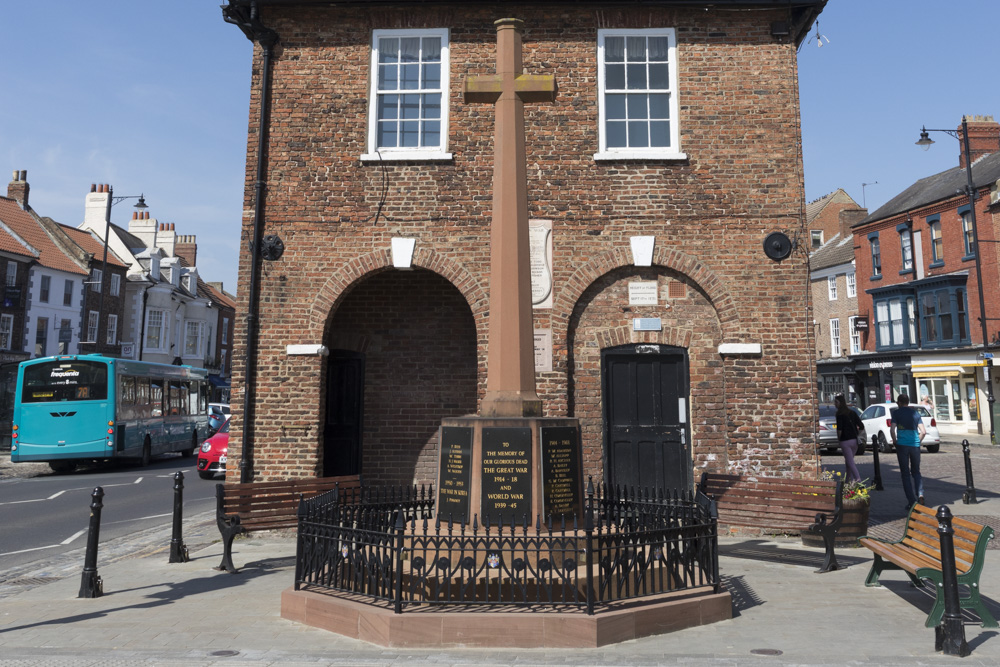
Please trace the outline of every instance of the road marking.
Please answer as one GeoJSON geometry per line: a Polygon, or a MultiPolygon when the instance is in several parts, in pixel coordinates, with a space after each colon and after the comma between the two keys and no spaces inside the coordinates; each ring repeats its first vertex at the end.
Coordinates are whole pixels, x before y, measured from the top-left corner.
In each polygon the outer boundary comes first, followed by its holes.
{"type": "Polygon", "coordinates": [[[0,553],[0,557],[25,553],[47,549],[68,545],[82,535],[88,531],[86,530],[81,530],[58,544],[49,545],[33,548],[3,553],[0,553]]]}
{"type": "Polygon", "coordinates": [[[76,533],[70,537],[60,543],[60,545],[66,545],[70,543],[88,531],[86,530],[81,530],[76,533]]]}

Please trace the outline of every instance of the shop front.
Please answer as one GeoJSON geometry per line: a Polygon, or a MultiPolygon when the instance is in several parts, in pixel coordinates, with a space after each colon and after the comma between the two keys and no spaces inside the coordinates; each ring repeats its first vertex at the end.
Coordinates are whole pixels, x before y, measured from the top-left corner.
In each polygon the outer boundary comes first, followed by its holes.
{"type": "Polygon", "coordinates": [[[988,406],[984,362],[972,351],[956,354],[913,356],[913,368],[917,402],[929,408],[932,412],[942,435],[965,435],[971,433],[989,433],[988,417],[980,414],[980,406],[988,406]]]}
{"type": "Polygon", "coordinates": [[[901,394],[913,395],[913,390],[910,357],[906,355],[887,355],[854,357],[856,373],[862,386],[863,405],[859,407],[866,407],[872,404],[886,402],[895,402],[896,398],[901,394]]]}
{"type": "Polygon", "coordinates": [[[821,360],[817,362],[818,392],[818,399],[821,404],[833,404],[835,396],[842,394],[846,397],[848,404],[862,407],[860,392],[861,386],[857,377],[853,362],[843,358],[831,360],[821,360]]]}

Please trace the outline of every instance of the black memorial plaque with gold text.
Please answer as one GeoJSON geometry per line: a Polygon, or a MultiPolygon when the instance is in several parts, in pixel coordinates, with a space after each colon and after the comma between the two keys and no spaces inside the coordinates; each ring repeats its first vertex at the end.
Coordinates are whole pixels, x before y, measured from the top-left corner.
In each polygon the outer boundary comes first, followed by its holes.
{"type": "Polygon", "coordinates": [[[574,516],[582,517],[582,480],[581,453],[579,439],[579,429],[571,427],[546,427],[541,429],[541,446],[543,489],[543,520],[550,516],[557,521],[564,516],[569,522],[574,516]]]}
{"type": "Polygon", "coordinates": [[[513,518],[520,524],[526,515],[532,522],[531,512],[532,490],[532,441],[530,428],[512,427],[484,427],[482,433],[481,512],[484,520],[487,516],[492,524],[502,519],[505,524],[509,524],[513,518]]]}
{"type": "Polygon", "coordinates": [[[442,426],[439,466],[437,514],[442,520],[453,520],[457,522],[469,522],[469,499],[471,487],[471,459],[473,439],[473,429],[465,427],[454,427],[442,426]]]}

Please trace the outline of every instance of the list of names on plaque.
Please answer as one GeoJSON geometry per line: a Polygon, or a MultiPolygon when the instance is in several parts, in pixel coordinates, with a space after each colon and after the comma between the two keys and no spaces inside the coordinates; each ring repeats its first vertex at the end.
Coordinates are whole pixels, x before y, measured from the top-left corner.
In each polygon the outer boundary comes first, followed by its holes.
{"type": "Polygon", "coordinates": [[[471,478],[472,429],[465,427],[447,427],[443,426],[441,430],[441,444],[439,456],[438,505],[438,515],[446,520],[469,521],[469,501],[471,478]]]}
{"type": "Polygon", "coordinates": [[[579,443],[579,431],[572,427],[549,427],[541,429],[542,473],[543,477],[543,511],[546,519],[550,516],[557,521],[564,516],[568,520],[574,516],[582,517],[582,487],[581,454],[579,443]]]}
{"type": "Polygon", "coordinates": [[[532,467],[532,445],[530,429],[517,427],[487,427],[482,430],[482,513],[484,518],[488,516],[491,521],[502,519],[508,522],[513,518],[520,523],[526,515],[531,520],[532,467]]]}

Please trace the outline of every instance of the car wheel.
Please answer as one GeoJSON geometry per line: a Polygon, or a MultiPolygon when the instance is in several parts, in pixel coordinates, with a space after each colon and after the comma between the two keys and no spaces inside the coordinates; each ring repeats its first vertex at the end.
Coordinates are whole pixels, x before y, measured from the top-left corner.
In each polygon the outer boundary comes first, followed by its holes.
{"type": "Polygon", "coordinates": [[[881,431],[878,435],[878,446],[880,453],[890,453],[892,449],[885,436],[881,431]]]}
{"type": "Polygon", "coordinates": [[[863,438],[859,438],[857,441],[857,450],[856,455],[863,455],[866,451],[866,440],[863,438]]]}
{"type": "Polygon", "coordinates": [[[940,443],[938,444],[932,445],[928,445],[926,446],[928,453],[936,453],[939,451],[940,447],[940,443]]]}

